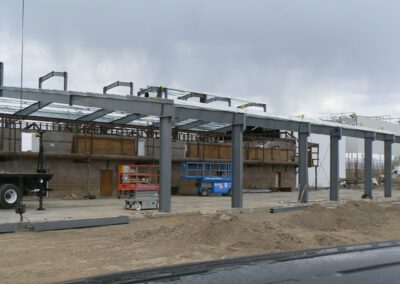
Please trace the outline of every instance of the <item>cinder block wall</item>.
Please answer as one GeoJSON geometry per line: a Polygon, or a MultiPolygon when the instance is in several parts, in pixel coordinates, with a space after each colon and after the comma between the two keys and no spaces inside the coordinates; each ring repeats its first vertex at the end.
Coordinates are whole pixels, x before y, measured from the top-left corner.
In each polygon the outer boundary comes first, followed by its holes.
{"type": "Polygon", "coordinates": [[[257,166],[244,165],[244,174],[243,183],[244,188],[249,189],[267,189],[275,187],[276,173],[280,173],[281,183],[281,187],[289,188],[294,191],[296,183],[296,175],[294,166],[257,166]]]}
{"type": "MultiPolygon", "coordinates": [[[[126,160],[122,159],[115,160],[114,158],[92,159],[89,163],[87,159],[76,159],[71,153],[74,133],[52,132],[46,132],[44,136],[44,142],[45,152],[48,156],[46,158],[46,167],[50,169],[54,176],[49,185],[54,191],[49,195],[61,197],[74,193],[81,196],[88,193],[100,195],[100,173],[101,169],[113,169],[113,194],[117,195],[118,171],[118,164],[135,164],[133,160],[134,156],[130,155],[126,160]],[[66,154],[63,158],[57,157],[50,154],[66,154]]],[[[255,166],[244,164],[244,188],[249,189],[259,188],[264,189],[275,186],[275,172],[281,172],[281,186],[290,188],[294,191],[296,184],[295,177],[295,166],[273,166],[269,164],[264,164],[255,166]]],[[[13,158],[0,159],[0,170],[11,172],[34,172],[37,165],[36,156],[28,157],[30,158],[17,156],[13,158]]],[[[183,194],[196,194],[195,181],[181,180],[181,162],[174,162],[172,168],[172,185],[180,188],[179,192],[183,194]]],[[[11,131],[5,129],[4,133],[3,152],[20,152],[21,142],[20,143],[21,130],[11,131]]],[[[159,140],[155,139],[146,139],[146,152],[148,157],[153,157],[156,161],[159,157],[159,140]]],[[[173,141],[172,159],[184,159],[186,154],[186,147],[184,141],[173,141]]],[[[274,141],[270,141],[269,147],[287,148],[291,149],[295,148],[294,142],[274,141]]]]}

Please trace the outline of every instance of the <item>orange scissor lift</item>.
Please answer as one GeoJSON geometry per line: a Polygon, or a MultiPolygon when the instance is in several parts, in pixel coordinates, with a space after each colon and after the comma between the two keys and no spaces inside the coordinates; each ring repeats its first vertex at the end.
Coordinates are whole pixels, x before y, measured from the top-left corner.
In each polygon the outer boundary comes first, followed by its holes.
{"type": "Polygon", "coordinates": [[[125,197],[125,204],[126,209],[134,209],[138,210],[145,209],[157,209],[159,206],[159,192],[160,188],[159,181],[159,165],[147,164],[121,164],[118,168],[118,186],[119,196],[125,197]]]}

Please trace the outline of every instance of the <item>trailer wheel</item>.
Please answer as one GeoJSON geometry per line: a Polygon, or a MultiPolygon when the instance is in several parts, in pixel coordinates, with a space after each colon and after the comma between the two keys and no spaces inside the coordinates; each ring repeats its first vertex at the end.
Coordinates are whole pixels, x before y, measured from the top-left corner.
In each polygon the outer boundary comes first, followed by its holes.
{"type": "Polygon", "coordinates": [[[207,188],[203,188],[202,190],[201,188],[200,195],[203,196],[208,196],[209,193],[207,188]]]}
{"type": "Polygon", "coordinates": [[[142,209],[142,205],[141,202],[136,202],[135,207],[136,211],[140,211],[142,209]]]}
{"type": "Polygon", "coordinates": [[[17,203],[22,197],[22,193],[20,189],[16,186],[13,184],[4,184],[0,186],[0,207],[7,209],[14,208],[17,203]]]}

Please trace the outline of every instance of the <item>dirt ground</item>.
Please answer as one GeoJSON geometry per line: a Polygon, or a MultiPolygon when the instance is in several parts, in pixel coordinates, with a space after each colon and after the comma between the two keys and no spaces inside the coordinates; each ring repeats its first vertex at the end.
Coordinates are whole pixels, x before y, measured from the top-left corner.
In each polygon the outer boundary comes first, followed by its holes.
{"type": "Polygon", "coordinates": [[[308,210],[271,214],[267,212],[261,212],[241,214],[214,214],[137,219],[131,221],[130,225],[124,225],[84,229],[36,233],[21,230],[14,234],[0,235],[0,283],[46,283],[127,270],[181,263],[259,254],[271,252],[295,250],[340,244],[345,244],[400,239],[400,203],[359,201],[346,203],[333,208],[312,205],[308,210]]]}

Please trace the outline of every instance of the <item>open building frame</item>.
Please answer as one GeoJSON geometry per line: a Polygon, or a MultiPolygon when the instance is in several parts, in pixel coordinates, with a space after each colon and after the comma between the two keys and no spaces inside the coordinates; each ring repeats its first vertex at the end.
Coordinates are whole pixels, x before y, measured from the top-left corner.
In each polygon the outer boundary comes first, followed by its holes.
{"type": "MultiPolygon", "coordinates": [[[[9,87],[3,85],[4,71],[4,65],[0,62],[0,99],[11,99],[24,101],[23,108],[17,110],[9,115],[17,119],[32,120],[40,120],[38,113],[46,107],[54,103],[63,105],[66,109],[78,106],[82,107],[95,108],[95,110],[78,118],[72,119],[66,116],[64,120],[72,120],[80,122],[90,122],[114,112],[126,113],[126,115],[110,122],[116,125],[127,125],[131,122],[146,117],[155,117],[159,119],[160,145],[160,212],[171,212],[171,143],[172,131],[173,127],[188,129],[194,128],[204,125],[214,124],[214,128],[208,130],[215,132],[232,131],[232,193],[231,202],[232,208],[243,208],[243,132],[247,126],[258,127],[266,129],[276,129],[298,133],[298,141],[299,171],[298,178],[300,203],[308,203],[308,179],[307,146],[308,138],[311,133],[330,136],[330,201],[339,201],[339,140],[344,136],[364,139],[365,151],[365,170],[364,192],[366,196],[372,197],[372,150],[374,141],[384,141],[385,148],[384,161],[385,182],[384,197],[392,197],[392,182],[391,178],[392,162],[392,143],[400,143],[400,136],[392,132],[336,123],[313,119],[274,115],[265,112],[241,108],[213,106],[210,102],[224,100],[218,97],[215,99],[202,96],[202,102],[196,103],[180,99],[174,100],[158,95],[154,97],[150,95],[144,97],[130,95],[124,96],[107,94],[78,92],[63,90],[50,90],[9,87]]],[[[163,88],[160,93],[166,93],[167,88],[163,88]]],[[[0,113],[4,112],[0,107],[0,113]]]]}

